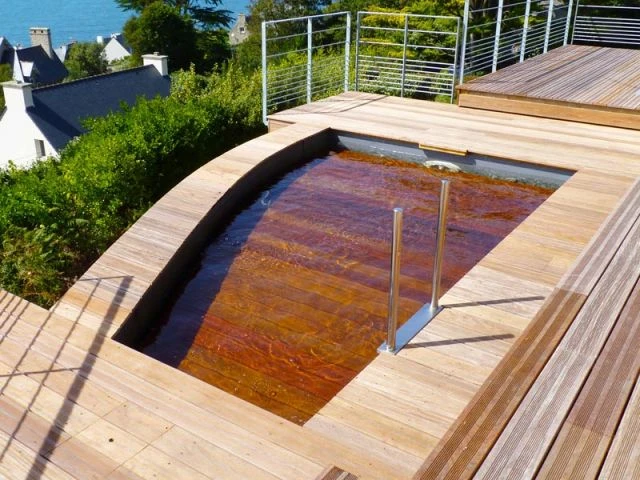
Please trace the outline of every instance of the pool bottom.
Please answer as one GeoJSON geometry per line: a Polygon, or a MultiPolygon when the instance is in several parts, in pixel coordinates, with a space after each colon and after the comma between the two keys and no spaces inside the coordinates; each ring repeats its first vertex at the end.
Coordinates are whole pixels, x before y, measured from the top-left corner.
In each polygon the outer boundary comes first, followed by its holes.
{"type": "Polygon", "coordinates": [[[376,356],[376,349],[385,337],[392,207],[405,207],[404,247],[402,255],[400,321],[406,320],[429,298],[432,254],[440,176],[452,180],[448,236],[444,262],[443,289],[447,290],[549,196],[550,190],[465,174],[434,172],[413,164],[344,152],[313,161],[291,173],[262,193],[254,203],[243,211],[204,252],[200,266],[140,347],[143,352],[296,423],[306,422],[376,356]]]}

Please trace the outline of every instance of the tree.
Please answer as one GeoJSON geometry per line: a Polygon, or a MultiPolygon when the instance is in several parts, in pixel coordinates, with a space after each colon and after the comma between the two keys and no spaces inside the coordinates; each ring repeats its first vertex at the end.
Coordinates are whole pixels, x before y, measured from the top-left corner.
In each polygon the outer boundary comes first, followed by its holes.
{"type": "Polygon", "coordinates": [[[197,65],[201,59],[201,55],[197,48],[197,33],[193,21],[187,16],[182,15],[177,8],[168,5],[160,1],[156,1],[146,6],[139,15],[128,20],[123,29],[125,38],[133,50],[133,54],[137,57],[149,53],[158,52],[169,56],[169,65],[172,70],[188,69],[191,62],[197,65]]]}
{"type": "MultiPolygon", "coordinates": [[[[220,0],[160,0],[165,4],[176,9],[182,16],[189,16],[204,30],[211,30],[228,26],[231,20],[231,12],[227,10],[223,10],[216,8],[220,3],[220,0]]],[[[115,0],[122,10],[129,11],[134,11],[138,13],[142,13],[144,9],[159,0],[115,0]]]]}
{"type": "Polygon", "coordinates": [[[69,73],[67,80],[74,80],[90,76],[101,74],[107,71],[108,64],[103,51],[103,45],[91,42],[80,42],[72,45],[65,61],[65,65],[69,73]]]}

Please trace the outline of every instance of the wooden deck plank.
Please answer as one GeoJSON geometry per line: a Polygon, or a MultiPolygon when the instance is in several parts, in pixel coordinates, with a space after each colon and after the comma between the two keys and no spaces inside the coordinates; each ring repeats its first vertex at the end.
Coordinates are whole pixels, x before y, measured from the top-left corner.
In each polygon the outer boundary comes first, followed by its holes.
{"type": "Polygon", "coordinates": [[[640,381],[637,379],[625,412],[615,435],[604,464],[598,478],[603,479],[621,480],[625,479],[636,478],[640,477],[640,381]]]}
{"type": "Polygon", "coordinates": [[[625,231],[622,238],[609,244],[609,248],[617,250],[617,245],[623,242],[620,250],[602,275],[600,281],[589,295],[583,307],[555,352],[501,434],[485,461],[478,471],[478,478],[493,478],[497,475],[513,475],[523,478],[532,476],[538,470],[548,449],[554,440],[579,390],[589,374],[594,363],[616,320],[636,282],[639,274],[637,267],[640,263],[640,251],[636,248],[640,238],[640,220],[637,220],[627,235],[625,231]],[[517,436],[517,445],[513,443],[517,436]]]}
{"type": "Polygon", "coordinates": [[[635,92],[640,81],[639,53],[631,49],[610,48],[581,45],[567,45],[476,79],[459,86],[459,106],[577,121],[636,129],[640,129],[640,101],[635,92]]]}
{"type": "MultiPolygon", "coordinates": [[[[400,451],[415,468],[431,451],[497,364],[508,347],[533,319],[556,284],[640,171],[640,136],[634,131],[490,112],[350,92],[276,117],[306,123],[242,146],[208,165],[185,186],[183,199],[178,189],[153,208],[129,242],[116,243],[95,272],[102,276],[137,277],[132,292],[153,281],[169,260],[166,254],[148,255],[140,239],[156,230],[173,244],[199,223],[207,191],[215,197],[261,158],[265,158],[286,144],[328,127],[411,142],[452,148],[579,171],[557,193],[442,299],[448,308],[397,357],[378,358],[364,375],[348,384],[318,416],[316,432],[312,422],[302,429],[107,339],[137,305],[136,295],[125,296],[113,280],[98,291],[86,282],[70,291],[56,310],[69,316],[65,319],[0,293],[0,330],[8,335],[0,343],[0,352],[24,369],[59,367],[68,370],[43,381],[49,390],[37,404],[55,409],[43,417],[32,412],[27,430],[17,435],[27,443],[0,431],[0,439],[10,440],[11,465],[25,476],[30,471],[51,471],[51,478],[84,478],[93,473],[106,478],[200,478],[246,471],[253,478],[316,478],[328,464],[363,478],[398,478],[393,452],[400,451]],[[48,398],[58,399],[76,384],[78,404],[101,420],[80,439],[76,427],[62,432],[64,440],[49,462],[36,453],[57,412],[48,398]],[[121,465],[126,452],[109,450],[99,443],[109,431],[124,432],[134,445],[145,447],[121,465]],[[388,462],[374,458],[372,452],[383,452],[388,462]],[[450,405],[446,403],[449,382],[453,393],[450,405]],[[234,468],[225,471],[226,456],[234,468]],[[191,210],[188,198],[199,204],[191,210]],[[372,449],[361,448],[363,438],[372,449]],[[106,395],[104,402],[90,398],[106,395]],[[181,449],[171,448],[180,439],[181,449]]],[[[638,463],[634,430],[633,397],[611,450],[606,468],[629,461],[622,471],[628,477],[638,463]]],[[[34,385],[16,385],[7,391],[26,401],[34,385]]],[[[589,278],[572,278],[567,285],[589,290],[589,278]]],[[[18,419],[25,411],[25,403],[14,403],[14,414],[18,419]]],[[[384,309],[383,300],[372,305],[371,314],[384,309]]],[[[593,246],[589,248],[597,263],[604,261],[593,246]]],[[[420,288],[421,280],[413,273],[412,288],[420,288]]],[[[44,380],[46,373],[29,375],[35,382],[44,380]]],[[[491,433],[491,424],[481,426],[491,433]]]]}
{"type": "Polygon", "coordinates": [[[596,478],[601,468],[640,371],[640,356],[636,355],[640,348],[640,308],[640,283],[636,285],[603,349],[561,428],[538,474],[542,478],[596,478]]]}

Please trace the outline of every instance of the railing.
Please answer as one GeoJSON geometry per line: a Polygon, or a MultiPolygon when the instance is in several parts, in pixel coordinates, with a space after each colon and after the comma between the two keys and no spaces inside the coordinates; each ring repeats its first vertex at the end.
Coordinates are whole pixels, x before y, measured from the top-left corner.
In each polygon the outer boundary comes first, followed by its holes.
{"type": "Polygon", "coordinates": [[[347,11],[331,14],[310,16],[264,22],[262,24],[262,56],[263,96],[262,100],[263,120],[267,124],[267,116],[270,111],[296,105],[304,102],[309,103],[316,98],[336,94],[349,89],[351,16],[347,11]]]}
{"type": "Polygon", "coordinates": [[[439,96],[448,97],[449,101],[453,101],[456,78],[458,54],[458,34],[460,21],[459,17],[434,16],[399,13],[375,12],[358,12],[356,34],[355,90],[393,94],[433,99],[439,96]]]}
{"type": "Polygon", "coordinates": [[[461,55],[461,83],[465,75],[489,73],[513,63],[522,62],[527,58],[546,52],[550,49],[567,44],[572,14],[573,0],[564,5],[556,5],[554,0],[498,0],[495,6],[473,9],[470,0],[466,0],[463,21],[463,45],[461,55]]]}
{"type": "Polygon", "coordinates": [[[431,303],[426,304],[399,329],[397,327],[397,321],[399,294],[400,259],[402,242],[402,226],[403,210],[399,208],[394,208],[390,279],[390,286],[388,312],[387,340],[378,348],[378,352],[395,354],[400,350],[443,309],[439,304],[441,272],[445,241],[449,190],[449,180],[441,180],[441,187],[437,222],[436,243],[434,258],[434,266],[432,282],[432,296],[431,303]]]}
{"type": "Polygon", "coordinates": [[[607,6],[599,5],[577,5],[574,26],[572,43],[582,43],[624,47],[633,46],[640,46],[640,7],[607,6]]]}

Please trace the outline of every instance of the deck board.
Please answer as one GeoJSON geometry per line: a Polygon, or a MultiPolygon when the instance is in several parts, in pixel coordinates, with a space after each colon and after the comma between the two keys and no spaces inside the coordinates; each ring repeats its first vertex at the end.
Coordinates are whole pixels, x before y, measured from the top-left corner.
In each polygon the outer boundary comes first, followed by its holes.
{"type": "MultiPolygon", "coordinates": [[[[563,277],[586,247],[585,260],[595,253],[596,263],[604,260],[588,244],[640,172],[640,134],[629,130],[469,109],[351,92],[274,116],[273,124],[298,123],[244,145],[205,166],[194,178],[157,203],[130,236],[124,235],[50,313],[4,292],[0,297],[0,367],[29,378],[5,377],[8,386],[0,395],[13,413],[0,426],[0,447],[7,451],[0,465],[0,475],[18,479],[44,471],[44,478],[88,478],[92,472],[104,478],[245,478],[315,479],[331,464],[362,479],[409,479],[446,434],[512,345],[517,343],[558,283],[564,280],[578,291],[589,290],[594,269],[586,278],[563,277]],[[396,357],[378,357],[367,370],[353,380],[304,427],[295,425],[118,344],[109,338],[135,308],[145,285],[153,284],[170,257],[169,251],[148,252],[142,239],[158,230],[160,237],[174,245],[192,230],[230,184],[263,159],[291,141],[299,141],[328,127],[365,134],[576,170],[573,177],[441,299],[447,308],[396,357]],[[40,456],[42,442],[53,435],[65,440],[51,455],[40,456]],[[117,432],[131,450],[103,444],[117,432]],[[23,414],[29,421],[13,432],[23,414]]],[[[602,470],[628,479],[640,463],[639,430],[640,388],[635,388],[602,470]]],[[[420,288],[420,278],[415,278],[412,288],[420,288]]],[[[383,300],[371,306],[384,309],[383,300]]]]}
{"type": "Polygon", "coordinates": [[[583,45],[567,45],[468,82],[458,87],[460,106],[524,114],[630,128],[640,129],[640,98],[637,93],[640,82],[640,54],[639,50],[600,47],[583,45]]]}

